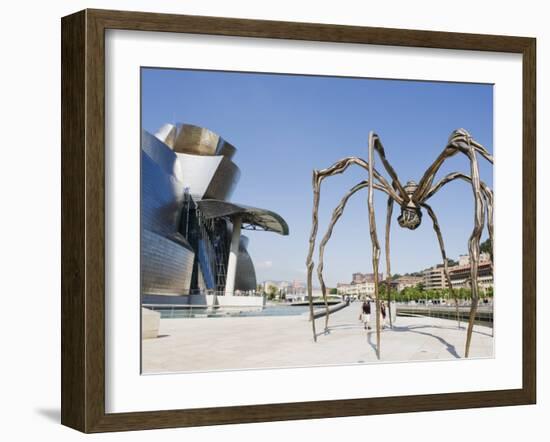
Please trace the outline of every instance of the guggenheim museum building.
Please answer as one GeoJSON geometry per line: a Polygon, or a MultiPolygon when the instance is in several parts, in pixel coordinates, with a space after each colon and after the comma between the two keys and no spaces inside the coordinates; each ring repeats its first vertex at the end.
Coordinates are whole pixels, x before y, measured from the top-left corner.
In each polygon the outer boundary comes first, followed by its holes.
{"type": "Polygon", "coordinates": [[[260,230],[288,236],[288,225],[282,217],[272,211],[232,201],[231,196],[238,183],[241,171],[234,161],[237,149],[218,135],[208,129],[187,124],[166,124],[154,134],[142,130],[141,145],[141,291],[143,304],[160,304],[168,302],[191,303],[191,299],[206,295],[220,296],[253,295],[257,285],[254,264],[247,250],[248,240],[241,232],[247,230],[260,230]]]}

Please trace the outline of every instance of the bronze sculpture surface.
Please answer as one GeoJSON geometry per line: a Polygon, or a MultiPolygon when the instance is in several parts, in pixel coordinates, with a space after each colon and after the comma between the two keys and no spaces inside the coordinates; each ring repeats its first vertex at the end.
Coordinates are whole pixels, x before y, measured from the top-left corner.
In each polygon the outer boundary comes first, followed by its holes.
{"type": "MultiPolygon", "coordinates": [[[[326,308],[325,323],[325,332],[328,331],[329,312],[326,293],[326,287],[323,277],[323,261],[325,248],[331,236],[335,225],[342,215],[349,198],[361,189],[368,188],[369,228],[372,246],[372,255],[377,319],[380,318],[379,271],[380,247],[376,228],[373,198],[375,189],[388,194],[385,240],[386,277],[388,305],[391,309],[391,292],[390,287],[391,275],[389,245],[391,219],[394,202],[400,206],[401,211],[398,222],[401,227],[415,230],[422,222],[422,209],[426,210],[431,219],[438,240],[444,267],[445,276],[450,290],[455,300],[458,325],[460,328],[458,302],[449,274],[448,264],[443,237],[435,212],[426,202],[430,198],[445,185],[452,181],[459,179],[470,183],[474,198],[474,227],[468,242],[468,251],[470,260],[471,306],[465,348],[465,357],[469,356],[472,333],[479,299],[478,276],[480,249],[480,239],[486,220],[491,246],[493,243],[493,190],[480,179],[478,160],[478,154],[493,165],[493,158],[486,148],[474,140],[466,130],[458,129],[452,133],[445,148],[426,171],[419,182],[409,181],[403,187],[395,171],[386,158],[384,148],[378,135],[371,131],[369,135],[368,148],[368,162],[358,157],[344,158],[325,169],[313,171],[313,203],[312,226],[309,242],[309,250],[306,262],[307,268],[307,286],[313,335],[315,342],[317,338],[313,316],[312,278],[314,265],[313,258],[318,228],[318,213],[321,183],[325,178],[343,173],[350,165],[355,164],[368,171],[368,179],[357,184],[348,191],[334,210],[327,230],[319,246],[319,262],[317,268],[317,273],[326,308]],[[457,172],[449,173],[434,185],[435,177],[442,164],[457,153],[462,153],[468,157],[470,164],[470,175],[457,172]],[[376,152],[379,156],[383,166],[391,179],[391,185],[374,167],[376,152]]],[[[377,355],[380,359],[380,321],[376,320],[377,347],[377,355]]],[[[493,259],[491,247],[491,263],[493,259]]],[[[389,314],[391,322],[391,310],[389,314]]]]}

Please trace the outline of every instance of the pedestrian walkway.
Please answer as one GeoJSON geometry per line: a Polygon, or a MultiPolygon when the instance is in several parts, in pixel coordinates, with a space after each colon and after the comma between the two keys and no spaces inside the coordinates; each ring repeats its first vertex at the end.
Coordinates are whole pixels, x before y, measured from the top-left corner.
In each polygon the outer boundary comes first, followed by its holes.
{"type": "MultiPolygon", "coordinates": [[[[376,359],[376,330],[365,331],[359,319],[360,303],[354,303],[330,316],[329,333],[323,334],[324,318],[316,319],[316,326],[318,333],[317,343],[313,342],[310,322],[306,316],[201,318],[195,319],[162,319],[160,325],[160,337],[142,341],[143,363],[143,373],[149,373],[261,368],[296,367],[327,365],[340,365],[400,361],[443,360],[463,358],[467,323],[462,323],[462,328],[458,330],[456,321],[425,317],[397,317],[393,329],[385,328],[381,336],[381,360],[376,359]]],[[[485,358],[493,356],[493,344],[492,329],[486,326],[475,326],[470,353],[472,358],[485,358]]]]}

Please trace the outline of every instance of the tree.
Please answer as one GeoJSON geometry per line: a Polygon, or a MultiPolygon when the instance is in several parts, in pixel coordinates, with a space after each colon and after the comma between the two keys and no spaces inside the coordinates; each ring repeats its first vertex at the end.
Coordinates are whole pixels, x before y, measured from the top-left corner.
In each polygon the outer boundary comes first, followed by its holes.
{"type": "Polygon", "coordinates": [[[270,285],[269,284],[267,294],[268,292],[268,299],[272,300],[273,299],[275,298],[278,292],[278,288],[277,287],[273,285],[270,285]]]}
{"type": "Polygon", "coordinates": [[[484,241],[484,242],[480,244],[480,252],[483,253],[488,253],[491,257],[492,255],[492,245],[490,240],[489,238],[484,241]]]}
{"type": "Polygon", "coordinates": [[[425,287],[424,283],[420,282],[416,285],[416,289],[421,292],[423,292],[425,288],[425,287]]]}
{"type": "Polygon", "coordinates": [[[329,294],[333,295],[337,295],[338,294],[337,289],[338,288],[331,288],[329,292],[329,294]]]}

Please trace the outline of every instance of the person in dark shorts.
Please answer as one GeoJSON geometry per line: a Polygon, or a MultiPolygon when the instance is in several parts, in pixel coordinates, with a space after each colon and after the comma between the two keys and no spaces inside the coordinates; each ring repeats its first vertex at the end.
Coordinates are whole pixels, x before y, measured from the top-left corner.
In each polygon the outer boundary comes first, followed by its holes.
{"type": "Polygon", "coordinates": [[[364,329],[371,329],[370,325],[370,321],[371,309],[370,300],[366,299],[363,303],[361,309],[361,314],[360,316],[364,325],[364,329]]]}

